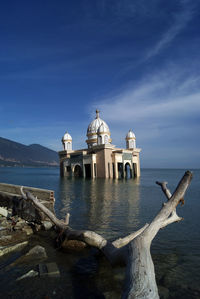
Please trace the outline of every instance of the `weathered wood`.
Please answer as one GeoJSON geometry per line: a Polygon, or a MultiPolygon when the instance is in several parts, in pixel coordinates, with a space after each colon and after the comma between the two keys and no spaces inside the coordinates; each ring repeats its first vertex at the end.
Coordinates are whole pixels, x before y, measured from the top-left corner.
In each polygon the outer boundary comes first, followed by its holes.
{"type": "Polygon", "coordinates": [[[23,198],[31,200],[35,206],[48,216],[53,223],[62,230],[64,231],[65,236],[69,239],[75,239],[83,241],[89,245],[99,248],[105,255],[111,263],[115,263],[120,260],[126,263],[126,275],[125,286],[122,298],[147,299],[155,299],[159,298],[155,277],[154,265],[152,259],[150,251],[150,247],[153,239],[160,229],[171,223],[182,220],[183,219],[176,214],[176,207],[182,200],[192,178],[192,172],[187,171],[184,175],[173,194],[166,188],[167,183],[165,182],[161,183],[157,182],[161,187],[168,200],[161,209],[150,224],[147,224],[142,228],[136,232],[129,235],[121,239],[121,238],[111,243],[100,235],[92,231],[82,230],[73,230],[68,225],[68,218],[66,222],[59,220],[31,194],[28,192],[24,193],[22,189],[23,198]]]}
{"type": "Polygon", "coordinates": [[[129,253],[127,259],[126,286],[123,298],[146,299],[150,299],[159,298],[158,291],[155,278],[155,272],[154,267],[151,256],[150,251],[151,242],[160,229],[167,225],[176,221],[178,216],[174,217],[174,212],[177,205],[184,196],[185,192],[189,185],[192,178],[192,172],[187,171],[181,180],[172,196],[165,190],[163,190],[168,199],[167,203],[165,203],[160,211],[153,220],[147,228],[135,239],[129,244],[129,253]]]}

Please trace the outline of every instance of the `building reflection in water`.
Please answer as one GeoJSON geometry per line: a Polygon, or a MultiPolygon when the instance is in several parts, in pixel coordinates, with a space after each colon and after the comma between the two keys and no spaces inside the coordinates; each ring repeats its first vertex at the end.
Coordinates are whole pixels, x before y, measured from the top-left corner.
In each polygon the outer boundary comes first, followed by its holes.
{"type": "Polygon", "coordinates": [[[59,218],[64,218],[67,213],[70,212],[70,224],[73,228],[93,230],[109,238],[113,238],[125,235],[137,229],[140,224],[139,214],[140,198],[140,183],[139,179],[133,180],[120,180],[98,179],[94,180],[66,178],[61,178],[59,188],[56,205],[56,211],[59,218]]]}

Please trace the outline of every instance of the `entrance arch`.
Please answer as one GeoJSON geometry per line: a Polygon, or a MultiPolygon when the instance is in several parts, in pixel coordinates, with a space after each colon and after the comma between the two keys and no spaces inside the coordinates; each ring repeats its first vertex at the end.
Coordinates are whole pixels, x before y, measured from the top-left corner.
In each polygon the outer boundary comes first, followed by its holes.
{"type": "Polygon", "coordinates": [[[80,165],[76,164],[78,165],[75,165],[74,170],[74,176],[77,177],[82,177],[83,175],[82,169],[80,165]]]}
{"type": "Polygon", "coordinates": [[[130,164],[127,162],[125,165],[125,176],[127,179],[132,178],[132,173],[130,164]]]}

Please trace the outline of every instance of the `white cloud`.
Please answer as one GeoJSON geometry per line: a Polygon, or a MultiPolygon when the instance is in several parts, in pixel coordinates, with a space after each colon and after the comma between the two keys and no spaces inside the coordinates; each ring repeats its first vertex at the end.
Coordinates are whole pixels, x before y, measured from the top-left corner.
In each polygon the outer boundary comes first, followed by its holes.
{"type": "Polygon", "coordinates": [[[188,1],[181,1],[182,7],[182,11],[175,14],[174,15],[174,20],[171,26],[164,32],[160,38],[160,39],[155,45],[146,55],[145,59],[148,59],[152,57],[157,55],[160,51],[171,43],[175,38],[187,25],[192,18],[194,13],[194,9],[188,1]]]}
{"type": "Polygon", "coordinates": [[[199,85],[199,77],[193,78],[186,78],[181,83],[176,73],[173,77],[165,76],[161,73],[154,76],[151,81],[147,79],[142,82],[123,92],[120,95],[100,101],[100,105],[96,104],[102,111],[105,118],[114,123],[120,122],[121,123],[129,123],[132,121],[143,121],[146,119],[160,119],[184,117],[200,111],[200,92],[196,91],[193,91],[194,85],[199,85]],[[177,86],[173,84],[177,82],[177,86]]]}
{"type": "Polygon", "coordinates": [[[141,156],[144,162],[143,166],[153,167],[166,167],[168,159],[176,167],[186,163],[192,167],[196,167],[195,157],[199,156],[195,152],[199,142],[197,137],[200,127],[200,93],[199,89],[200,83],[200,78],[198,74],[195,75],[195,71],[191,70],[192,75],[188,77],[188,73],[182,68],[172,68],[150,76],[146,76],[142,81],[127,88],[118,95],[98,100],[94,107],[98,107],[101,111],[102,118],[107,122],[110,127],[112,142],[118,146],[125,146],[125,135],[131,127],[136,134],[137,146],[144,148],[141,156]],[[177,153],[180,149],[180,162],[177,153]]]}

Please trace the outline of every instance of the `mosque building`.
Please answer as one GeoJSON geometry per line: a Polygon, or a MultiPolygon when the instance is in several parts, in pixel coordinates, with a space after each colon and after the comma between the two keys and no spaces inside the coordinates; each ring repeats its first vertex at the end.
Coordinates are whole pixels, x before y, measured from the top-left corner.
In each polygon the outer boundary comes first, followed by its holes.
{"type": "Polygon", "coordinates": [[[62,139],[62,142],[64,150],[59,152],[60,164],[60,172],[61,176],[70,176],[94,178],[111,178],[115,179],[122,178],[132,178],[140,176],[140,160],[139,156],[141,149],[136,147],[136,140],[135,135],[131,129],[126,136],[126,149],[118,148],[113,145],[109,128],[105,121],[99,117],[99,110],[96,110],[96,117],[89,125],[87,131],[87,138],[86,142],[88,147],[87,149],[73,150],[72,147],[72,138],[68,132],[66,132],[62,139]]]}

